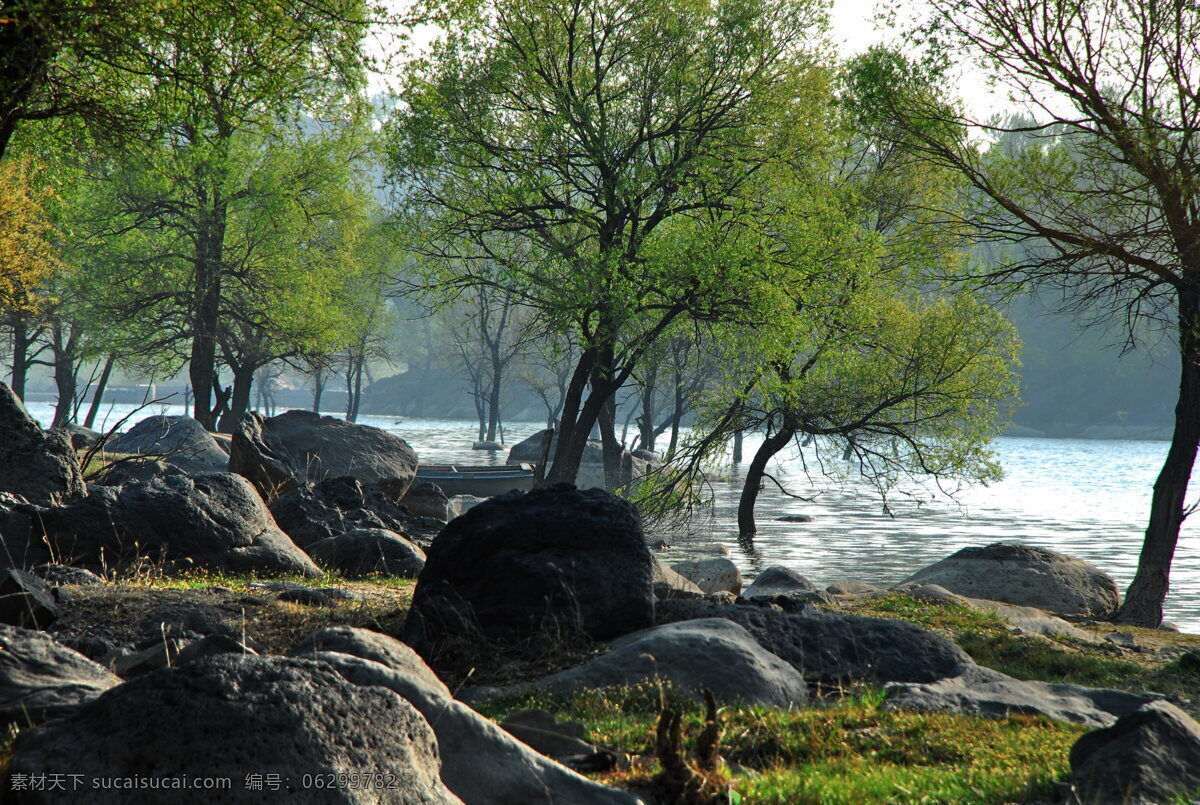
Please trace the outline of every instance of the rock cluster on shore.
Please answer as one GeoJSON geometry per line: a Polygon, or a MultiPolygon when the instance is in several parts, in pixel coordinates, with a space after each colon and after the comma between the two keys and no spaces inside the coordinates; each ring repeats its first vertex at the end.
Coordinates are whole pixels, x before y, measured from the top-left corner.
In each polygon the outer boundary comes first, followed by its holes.
{"type": "MultiPolygon", "coordinates": [[[[16,802],[128,802],[127,792],[91,786],[105,778],[224,778],[232,787],[218,791],[146,790],[136,802],[260,802],[277,792],[298,803],[637,803],[639,795],[592,781],[520,740],[522,735],[558,758],[586,758],[593,749],[578,732],[534,712],[497,726],[467,704],[489,696],[535,691],[560,695],[610,686],[666,683],[680,692],[780,708],[807,707],[813,696],[866,683],[886,689],[884,708],[981,716],[1034,715],[1093,727],[1072,750],[1070,785],[1081,803],[1157,803],[1200,786],[1200,726],[1168,703],[1122,691],[1019,680],[980,665],[947,636],[902,621],[830,612],[816,604],[875,596],[883,591],[846,581],[823,590],[788,568],[767,568],[748,586],[729,557],[701,555],[666,568],[650,554],[635,507],[605,491],[560,484],[485,500],[444,524],[451,501],[427,488],[404,506],[417,458],[403,441],[299,416],[249,417],[235,443],[226,472],[205,432],[177,419],[138,426],[117,443],[168,468],[108,486],[86,486],[66,434],[44,434],[0,383],[0,450],[21,451],[27,472],[0,469],[0,533],[5,551],[0,610],[0,721],[19,727],[9,766],[9,793],[16,802]],[[138,639],[121,644],[63,614],[84,584],[147,561],[164,573],[198,569],[317,579],[328,568],[347,580],[378,573],[417,577],[407,621],[381,620],[374,631],[346,626],[296,632],[285,645],[262,645],[245,631],[246,614],[260,594],[299,609],[364,601],[361,591],[280,580],[255,582],[247,595],[227,597],[217,589],[143,612],[138,639]],[[494,663],[515,652],[546,670],[511,685],[449,688],[439,675],[449,662],[494,663]],[[38,790],[20,783],[69,772],[74,792],[38,790]]],[[[1120,603],[1112,579],[1089,564],[1044,549],[999,544],[960,551],[898,585],[913,596],[979,607],[1010,619],[1013,630],[1089,637],[1062,618],[1100,617],[1120,603]]]]}

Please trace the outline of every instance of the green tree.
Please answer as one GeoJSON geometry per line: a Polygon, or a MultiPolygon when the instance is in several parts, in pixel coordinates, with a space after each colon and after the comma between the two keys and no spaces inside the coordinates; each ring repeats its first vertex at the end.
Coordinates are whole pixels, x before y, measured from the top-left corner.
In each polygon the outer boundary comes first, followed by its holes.
{"type": "Polygon", "coordinates": [[[966,177],[978,202],[964,217],[988,240],[1029,247],[1010,250],[1011,259],[992,268],[987,277],[992,283],[1053,289],[1071,306],[1093,312],[1106,308],[1136,336],[1139,320],[1174,328],[1181,370],[1173,439],[1154,489],[1138,570],[1115,619],[1152,628],[1160,623],[1180,526],[1190,509],[1185,499],[1200,440],[1200,210],[1195,203],[1200,185],[1194,166],[1200,119],[1196,98],[1200,92],[1200,9],[1185,0],[1090,0],[1083,2],[1016,0],[932,1],[943,33],[939,45],[943,53],[972,52],[1039,122],[1022,128],[1023,137],[1003,137],[1004,126],[965,128],[951,105],[928,90],[922,76],[895,56],[876,54],[868,78],[880,88],[874,99],[881,110],[888,110],[909,146],[966,177]]]}
{"type": "Polygon", "coordinates": [[[227,253],[233,216],[260,192],[254,180],[270,172],[270,148],[295,146],[306,116],[341,120],[356,114],[350,106],[361,83],[361,58],[357,44],[364,28],[365,9],[358,0],[345,0],[333,6],[301,2],[255,6],[253,12],[218,16],[205,6],[175,4],[161,9],[161,34],[137,54],[138,70],[147,78],[136,87],[145,119],[155,124],[144,141],[127,144],[108,175],[115,188],[114,231],[132,228],[151,234],[162,245],[167,264],[184,272],[172,278],[172,288],[159,287],[158,295],[173,299],[179,314],[172,323],[187,332],[191,341],[186,350],[196,419],[209,428],[215,426],[212,400],[218,356],[218,336],[226,283],[237,281],[248,245],[227,253]]]}
{"type": "Polygon", "coordinates": [[[413,251],[425,258],[432,283],[454,286],[490,286],[506,289],[573,340],[580,351],[560,415],[558,444],[548,480],[574,480],[591,427],[599,421],[608,470],[619,460],[613,395],[628,381],[645,353],[676,320],[734,318],[744,309],[748,282],[742,261],[723,265],[691,249],[687,261],[663,246],[678,221],[719,223],[735,216],[730,200],[748,203],[738,190],[763,167],[786,159],[800,159],[822,139],[827,82],[806,49],[824,21],[819,4],[786,0],[497,0],[458,5],[443,19],[448,31],[429,59],[413,65],[390,128],[392,177],[404,195],[403,213],[413,251]]]}

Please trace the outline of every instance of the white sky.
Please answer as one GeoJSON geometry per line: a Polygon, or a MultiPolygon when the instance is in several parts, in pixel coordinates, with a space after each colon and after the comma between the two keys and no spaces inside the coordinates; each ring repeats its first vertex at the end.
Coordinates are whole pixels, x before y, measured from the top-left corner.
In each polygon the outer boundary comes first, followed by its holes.
{"type": "MultiPolygon", "coordinates": [[[[895,42],[895,35],[878,28],[875,23],[877,0],[833,0],[830,12],[830,36],[841,55],[847,57],[862,51],[875,44],[895,42]]],[[[999,111],[1005,105],[1002,96],[988,89],[981,74],[971,64],[963,64],[959,81],[959,94],[965,100],[967,109],[976,119],[984,119],[999,111]]],[[[371,93],[383,91],[396,83],[385,75],[373,75],[370,81],[371,93]]],[[[925,6],[922,0],[910,0],[901,4],[902,17],[919,15],[925,6]]],[[[394,47],[387,42],[388,36],[376,37],[375,51],[380,54],[393,51],[394,47]]],[[[410,4],[410,0],[391,0],[388,4],[401,10],[410,4]]],[[[418,31],[413,34],[413,41],[417,44],[427,40],[430,34],[423,35],[418,31]]]]}

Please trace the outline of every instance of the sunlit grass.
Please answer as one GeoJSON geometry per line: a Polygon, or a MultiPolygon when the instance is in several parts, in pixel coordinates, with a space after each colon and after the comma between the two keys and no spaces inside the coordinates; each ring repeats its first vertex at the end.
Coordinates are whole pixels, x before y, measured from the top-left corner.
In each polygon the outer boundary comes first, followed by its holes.
{"type": "MultiPolygon", "coordinates": [[[[748,803],[808,803],[823,805],[885,803],[958,803],[974,805],[1020,801],[1051,793],[1051,782],[1068,771],[1068,749],[1087,728],[1028,717],[988,720],[948,714],[923,714],[881,710],[882,691],[868,688],[835,703],[796,711],[733,705],[722,710],[722,754],[730,765],[733,789],[748,803]]],[[[686,712],[684,734],[697,734],[704,717],[699,703],[652,684],[639,686],[578,693],[567,699],[538,695],[493,700],[478,705],[483,713],[497,719],[517,710],[533,707],[548,709],[560,720],[581,721],[590,741],[635,756],[651,753],[659,710],[663,704],[686,712]]],[[[648,784],[653,770],[634,764],[642,771],[616,773],[605,779],[635,788],[648,784]]]]}

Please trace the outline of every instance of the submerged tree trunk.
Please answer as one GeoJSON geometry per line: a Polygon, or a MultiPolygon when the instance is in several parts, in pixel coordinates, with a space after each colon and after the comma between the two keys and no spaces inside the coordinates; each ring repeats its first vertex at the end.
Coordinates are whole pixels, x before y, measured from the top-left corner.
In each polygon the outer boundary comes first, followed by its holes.
{"type": "Polygon", "coordinates": [[[742,463],[743,459],[743,432],[739,430],[734,433],[733,439],[732,458],[734,465],[738,465],[742,463]]]}
{"type": "Polygon", "coordinates": [[[110,353],[107,357],[94,391],[93,397],[83,427],[93,428],[97,415],[102,403],[104,393],[115,362],[115,353],[110,353]]]}
{"type": "Polygon", "coordinates": [[[1154,628],[1162,623],[1164,601],[1169,589],[1169,576],[1181,525],[1187,514],[1186,495],[1200,440],[1200,290],[1190,288],[1179,292],[1179,345],[1181,361],[1180,393],[1176,407],[1174,433],[1167,456],[1153,489],[1150,515],[1136,574],[1114,619],[1118,623],[1154,628]]]}
{"type": "Polygon", "coordinates": [[[795,434],[797,430],[793,423],[785,419],[780,428],[775,434],[768,434],[754,456],[749,465],[738,507],[738,525],[740,537],[752,537],[756,532],[754,510],[768,461],[788,444],[795,434]]]}

